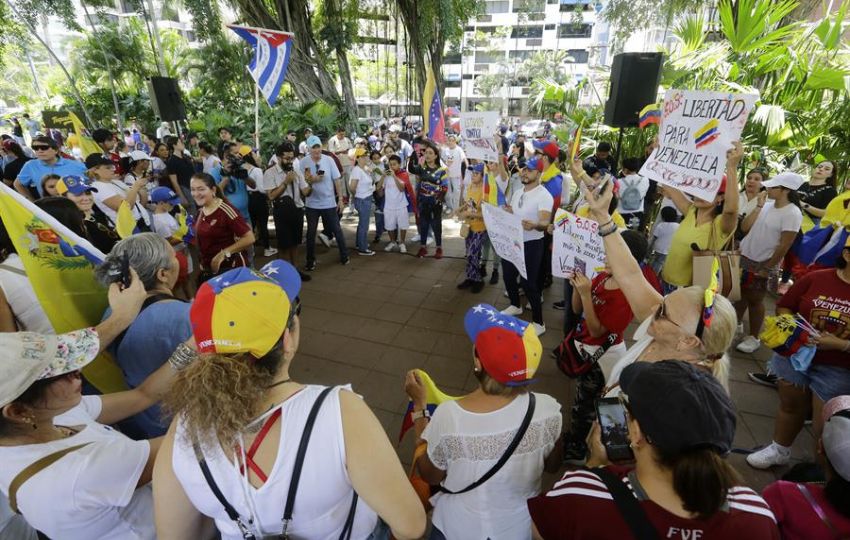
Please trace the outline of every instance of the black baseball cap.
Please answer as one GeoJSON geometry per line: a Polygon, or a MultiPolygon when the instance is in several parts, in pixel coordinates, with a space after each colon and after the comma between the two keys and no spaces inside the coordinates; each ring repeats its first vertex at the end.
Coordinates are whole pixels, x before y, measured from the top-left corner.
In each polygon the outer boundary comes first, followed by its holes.
{"type": "Polygon", "coordinates": [[[93,153],[86,156],[85,163],[86,169],[92,169],[98,166],[106,165],[109,166],[114,166],[113,162],[102,155],[97,153],[93,153]]]}
{"type": "Polygon", "coordinates": [[[675,360],[666,360],[658,362],[635,362],[624,369],[619,380],[620,386],[627,399],[629,409],[639,423],[642,431],[653,445],[663,450],[675,453],[700,448],[711,448],[723,455],[731,450],[736,427],[736,413],[735,408],[727,392],[711,374],[689,363],[675,360]]]}

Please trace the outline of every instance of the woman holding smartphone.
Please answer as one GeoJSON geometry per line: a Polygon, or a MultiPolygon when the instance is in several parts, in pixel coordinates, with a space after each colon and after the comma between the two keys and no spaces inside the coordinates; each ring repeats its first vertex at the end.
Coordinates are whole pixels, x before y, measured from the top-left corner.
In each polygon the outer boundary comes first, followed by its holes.
{"type": "Polygon", "coordinates": [[[725,389],[709,374],[686,362],[668,360],[654,363],[637,363],[625,368],[620,379],[623,395],[620,403],[600,409],[600,425],[596,424],[588,439],[590,448],[589,470],[567,472],[549,493],[528,500],[528,506],[533,522],[533,538],[614,538],[647,537],[636,532],[643,525],[658,537],[779,539],[779,534],[774,516],[766,502],[751,489],[743,486],[740,476],[722,457],[731,451],[736,425],[735,407],[725,389]],[[632,470],[611,467],[609,458],[626,455],[631,451],[635,464],[632,470]],[[636,503],[634,514],[624,513],[621,508],[636,503]],[[617,436],[627,433],[627,438],[617,436]]]}

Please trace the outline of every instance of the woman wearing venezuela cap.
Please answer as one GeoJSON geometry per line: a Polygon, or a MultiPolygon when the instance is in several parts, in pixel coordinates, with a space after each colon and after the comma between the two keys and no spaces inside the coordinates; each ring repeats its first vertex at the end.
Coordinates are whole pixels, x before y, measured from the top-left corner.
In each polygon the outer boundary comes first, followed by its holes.
{"type": "Polygon", "coordinates": [[[489,304],[479,304],[468,310],[464,320],[465,330],[473,343],[472,352],[473,373],[479,382],[479,388],[457,400],[442,402],[429,420],[425,389],[415,370],[408,373],[404,386],[413,403],[414,427],[418,436],[427,443],[427,453],[417,461],[422,478],[432,485],[439,485],[441,492],[430,499],[434,507],[431,540],[496,539],[500,540],[529,539],[531,523],[525,500],[539,493],[544,462],[551,452],[561,429],[560,405],[549,395],[528,392],[528,387],[539,365],[542,346],[531,324],[500,312],[489,304]]]}
{"type": "MultiPolygon", "coordinates": [[[[687,362],[666,360],[654,363],[640,362],[628,366],[621,375],[620,413],[609,410],[611,415],[624,417],[627,433],[625,441],[634,456],[634,469],[609,466],[606,447],[601,444],[599,424],[595,425],[588,440],[591,450],[587,470],[567,472],[546,494],[527,501],[534,524],[534,537],[548,540],[567,539],[586,539],[665,538],[713,540],[726,539],[777,540],[779,535],[774,516],[766,502],[752,490],[743,486],[739,475],[723,458],[731,449],[736,427],[736,410],[726,391],[710,374],[687,362]]],[[[606,422],[606,432],[623,424],[606,422]]]]}
{"type": "Polygon", "coordinates": [[[421,537],[426,523],[424,511],[380,423],[362,399],[345,387],[327,387],[300,384],[290,379],[289,368],[299,346],[300,277],[294,266],[277,259],[256,272],[246,268],[231,269],[200,286],[189,315],[201,357],[180,373],[165,405],[176,415],[163,444],[163,451],[155,471],[155,503],[158,540],[204,538],[205,515],[213,519],[224,540],[249,538],[356,539],[385,539],[389,528],[398,540],[421,537]]]}

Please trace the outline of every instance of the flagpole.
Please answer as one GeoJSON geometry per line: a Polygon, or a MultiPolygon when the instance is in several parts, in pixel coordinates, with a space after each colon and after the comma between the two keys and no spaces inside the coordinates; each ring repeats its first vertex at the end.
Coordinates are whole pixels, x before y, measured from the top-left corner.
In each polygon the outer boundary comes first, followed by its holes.
{"type": "Polygon", "coordinates": [[[255,82],[255,105],[254,110],[255,120],[254,143],[255,149],[256,147],[258,155],[260,151],[259,132],[259,84],[255,82]]]}

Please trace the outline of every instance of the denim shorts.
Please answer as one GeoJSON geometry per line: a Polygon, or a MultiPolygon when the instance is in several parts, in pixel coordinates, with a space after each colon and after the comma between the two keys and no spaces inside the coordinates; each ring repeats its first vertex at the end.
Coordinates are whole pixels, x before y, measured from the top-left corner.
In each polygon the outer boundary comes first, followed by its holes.
{"type": "Polygon", "coordinates": [[[832,365],[826,365],[813,363],[806,372],[799,372],[793,368],[789,359],[774,353],[768,364],[768,371],[783,380],[797,386],[809,389],[820,399],[825,402],[836,396],[850,395],[850,369],[832,365]]]}

